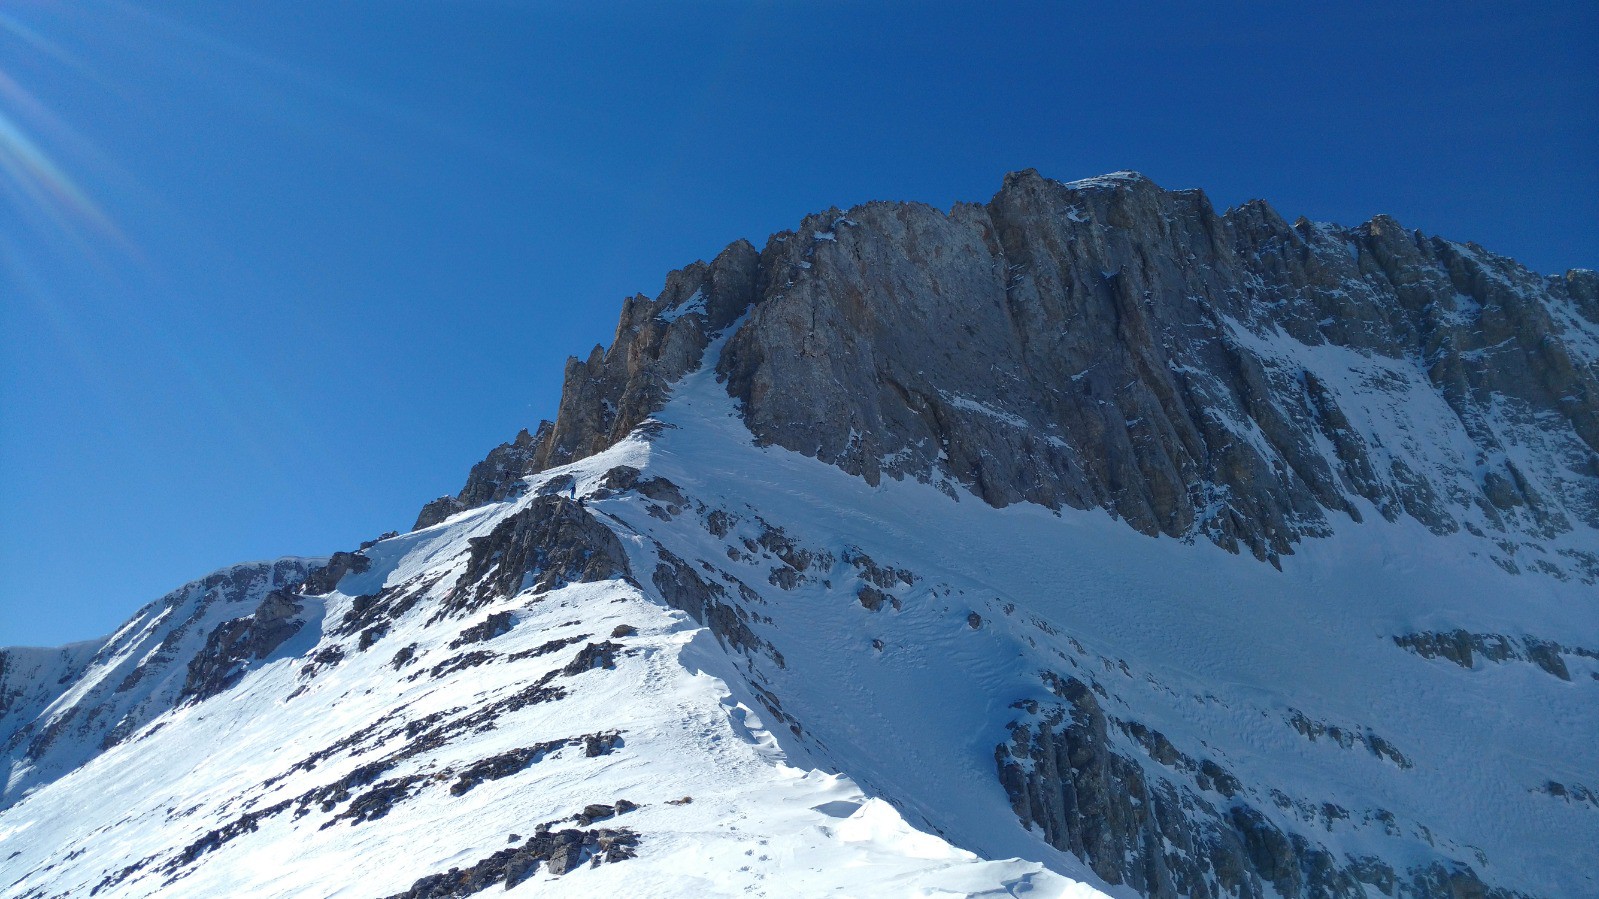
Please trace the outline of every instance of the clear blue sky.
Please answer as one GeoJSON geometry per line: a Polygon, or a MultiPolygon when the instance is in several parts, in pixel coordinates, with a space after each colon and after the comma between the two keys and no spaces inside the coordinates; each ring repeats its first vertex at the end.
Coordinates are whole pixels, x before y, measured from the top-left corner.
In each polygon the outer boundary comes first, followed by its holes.
{"type": "Polygon", "coordinates": [[[1204,187],[1220,208],[1264,196],[1285,215],[1355,224],[1383,211],[1412,227],[1484,244],[1548,273],[1599,262],[1599,3],[1195,4],[653,4],[595,12],[506,0],[147,2],[10,0],[0,14],[0,644],[64,642],[105,633],[165,590],[233,561],[344,550],[387,529],[406,529],[425,500],[454,490],[488,449],[553,411],[564,357],[610,340],[623,296],[658,291],[665,273],[744,236],[758,243],[811,211],[874,199],[987,200],[1006,171],[1031,166],[1061,180],[1136,168],[1169,188],[1204,187]]]}

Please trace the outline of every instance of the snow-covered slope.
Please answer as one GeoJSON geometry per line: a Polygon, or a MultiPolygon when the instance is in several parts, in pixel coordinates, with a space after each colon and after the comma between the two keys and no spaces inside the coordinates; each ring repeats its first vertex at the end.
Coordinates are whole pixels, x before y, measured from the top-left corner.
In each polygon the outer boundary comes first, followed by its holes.
{"type": "MultiPolygon", "coordinates": [[[[530,494],[521,501],[468,512],[438,527],[377,543],[363,552],[372,564],[322,598],[321,635],[296,654],[271,659],[221,695],[179,708],[60,780],[30,794],[0,817],[0,852],[7,896],[146,895],[405,896],[421,878],[473,866],[537,837],[540,828],[591,835],[571,865],[600,856],[628,861],[560,875],[547,863],[517,890],[530,895],[987,895],[1091,895],[1037,862],[985,860],[912,826],[883,797],[865,794],[847,775],[824,772],[786,754],[771,731],[783,728],[741,685],[738,667],[711,634],[616,570],[612,577],[477,599],[466,590],[473,543],[552,499],[530,494]],[[356,629],[381,607],[386,633],[364,639],[356,629]]],[[[586,496],[614,465],[648,466],[648,445],[631,442],[571,468],[586,496]]],[[[593,502],[594,512],[644,517],[639,496],[593,502]]],[[[628,566],[652,553],[624,530],[628,566]]],[[[581,515],[569,498],[553,502],[581,515]]]]}
{"type": "Polygon", "coordinates": [[[0,808],[4,808],[29,789],[73,769],[105,749],[125,739],[172,707],[185,687],[190,664],[220,624],[254,611],[271,591],[296,587],[321,560],[288,559],[235,565],[183,586],[145,607],[110,637],[53,650],[18,648],[0,650],[0,736],[9,770],[0,790],[0,808]]]}
{"type": "MultiPolygon", "coordinates": [[[[798,420],[777,413],[814,379],[825,394],[906,352],[885,340],[886,318],[912,342],[937,338],[911,286],[916,272],[965,259],[928,211],[872,208],[824,215],[758,253],[739,247],[671,276],[661,298],[629,300],[613,349],[570,364],[560,420],[494,450],[458,495],[430,504],[415,530],[324,559],[240,568],[177,591],[102,643],[0,655],[0,718],[13,762],[0,822],[0,896],[464,896],[509,886],[515,895],[1584,896],[1599,894],[1599,611],[1593,585],[1592,448],[1591,272],[1547,297],[1536,277],[1469,247],[1305,225],[1297,248],[1250,252],[1330,272],[1329,241],[1352,240],[1366,309],[1396,289],[1409,309],[1449,276],[1495,300],[1418,313],[1470,318],[1420,336],[1401,321],[1371,347],[1346,337],[1371,323],[1300,316],[1321,297],[1239,301],[1219,313],[1192,297],[1163,297],[1166,337],[1151,337],[1123,296],[1103,367],[1131,366],[1152,394],[1062,383],[1078,400],[1036,398],[1043,331],[1023,332],[1021,357],[982,356],[1011,388],[986,387],[972,359],[929,360],[913,386],[798,420]],[[1118,418],[1143,409],[1179,437],[1180,453],[1129,417],[1116,434],[1087,426],[1072,402],[1118,418]],[[1556,372],[1483,368],[1532,364],[1490,340],[1501,319],[1556,372]],[[1163,346],[1187,399],[1161,394],[1165,376],[1127,358],[1163,346]],[[1178,347],[1188,301],[1207,310],[1192,348],[1178,347]],[[905,226],[898,240],[931,263],[887,259],[883,234],[905,226]],[[1165,493],[1163,458],[1195,488],[1186,499],[1165,493]],[[861,332],[827,319],[868,309],[861,332]],[[783,297],[811,296],[808,320],[783,297]],[[1415,337],[1431,355],[1395,349],[1415,337]],[[1413,272],[1392,259],[1420,252],[1413,272]]],[[[1061,220],[1111,244],[1140,214],[1176,208],[1133,175],[1058,187],[1077,203],[1061,220]]],[[[1037,250],[1019,270],[1043,282],[1049,267],[1037,250]]],[[[949,271],[925,288],[949,301],[949,271]]]]}

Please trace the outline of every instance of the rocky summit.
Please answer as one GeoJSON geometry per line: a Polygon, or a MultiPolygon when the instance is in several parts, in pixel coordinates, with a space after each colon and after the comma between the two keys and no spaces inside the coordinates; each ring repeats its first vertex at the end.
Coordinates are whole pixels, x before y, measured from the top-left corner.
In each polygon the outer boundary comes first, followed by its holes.
{"type": "Polygon", "coordinates": [[[1129,171],[1063,184],[1030,171],[1011,174],[987,204],[874,203],[811,215],[758,248],[745,240],[669,275],[659,295],[626,300],[613,343],[568,361],[557,415],[488,453],[457,494],[426,503],[413,528],[317,558],[245,564],[204,577],[147,606],[112,636],[62,648],[0,650],[0,896],[465,896],[478,894],[683,896],[1562,897],[1599,895],[1599,383],[1599,274],[1541,275],[1479,246],[1418,233],[1382,215],[1358,227],[1288,220],[1259,200],[1219,214],[1200,190],[1169,191],[1129,171]]]}

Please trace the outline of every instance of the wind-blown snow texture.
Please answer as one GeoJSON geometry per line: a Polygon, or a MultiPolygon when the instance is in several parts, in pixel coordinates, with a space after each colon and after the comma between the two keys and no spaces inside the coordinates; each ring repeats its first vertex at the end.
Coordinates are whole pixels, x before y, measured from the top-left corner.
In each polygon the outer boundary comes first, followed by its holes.
{"type": "Polygon", "coordinates": [[[1282,221],[1262,203],[1216,216],[1197,192],[1166,192],[1129,173],[1063,185],[1022,172],[988,206],[871,205],[812,217],[759,252],[743,242],[671,276],[660,298],[629,300],[613,347],[571,363],[559,418],[491,452],[459,495],[429,503],[415,531],[328,558],[239,566],[173,592],[103,642],[0,652],[0,730],[10,763],[0,818],[0,895],[464,896],[489,887],[525,894],[652,895],[1584,896],[1599,892],[1591,855],[1599,839],[1599,611],[1595,588],[1599,297],[1591,271],[1546,279],[1475,247],[1410,234],[1384,218],[1357,229],[1282,221]]]}

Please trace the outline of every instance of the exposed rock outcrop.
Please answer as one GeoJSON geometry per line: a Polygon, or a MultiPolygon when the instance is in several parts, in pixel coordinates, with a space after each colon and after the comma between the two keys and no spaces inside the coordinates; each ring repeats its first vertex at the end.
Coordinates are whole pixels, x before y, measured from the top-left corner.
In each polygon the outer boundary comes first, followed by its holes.
{"type": "Polygon", "coordinates": [[[468,644],[490,640],[510,632],[514,625],[514,618],[510,612],[501,611],[491,614],[483,622],[464,629],[450,645],[451,649],[468,644]]]}
{"type": "Polygon", "coordinates": [[[521,847],[501,850],[465,869],[458,868],[421,878],[408,890],[388,899],[460,899],[496,887],[506,890],[513,888],[534,874],[541,865],[553,876],[561,876],[585,863],[596,866],[634,857],[639,840],[638,835],[628,828],[581,830],[568,828],[556,831],[540,830],[521,847]]]}
{"type": "Polygon", "coordinates": [[[654,301],[640,295],[625,300],[615,337],[609,349],[596,346],[586,359],[568,358],[556,421],[542,421],[535,435],[523,430],[513,442],[501,445],[473,468],[465,487],[456,497],[441,497],[423,509],[415,528],[428,527],[459,511],[510,497],[524,476],[597,453],[625,438],[665,402],[670,384],[698,366],[711,335],[728,327],[756,301],[760,275],[758,251],[745,240],[728,245],[711,263],[697,262],[669,275],[664,289],[654,301]]]}
{"type": "Polygon", "coordinates": [[[957,204],[948,214],[921,205],[880,203],[811,217],[762,253],[769,287],[717,362],[757,438],[829,461],[874,482],[883,475],[955,480],[991,503],[1107,508],[1147,534],[1200,535],[1271,558],[1328,529],[1328,511],[1359,518],[1358,497],[1390,517],[1407,513],[1442,533],[1468,526],[1552,535],[1599,522],[1599,481],[1592,476],[1599,439],[1599,398],[1594,361],[1577,351],[1592,341],[1591,272],[1547,279],[1477,248],[1405,231],[1384,217],[1357,229],[1286,223],[1259,201],[1218,216],[1200,191],[1166,191],[1132,173],[1063,185],[1029,172],[1014,174],[988,205],[957,204]],[[1424,448],[1378,444],[1435,426],[1465,430],[1481,455],[1452,466],[1430,465],[1424,448]],[[1370,409],[1348,408],[1339,386],[1348,378],[1387,379],[1395,420],[1373,423],[1370,409]],[[1536,445],[1568,463],[1569,471],[1524,472],[1505,455],[1515,445],[1536,445]],[[1281,349],[1291,341],[1312,349],[1329,364],[1309,368],[1281,349]]]}
{"type": "Polygon", "coordinates": [[[187,675],[179,696],[179,702],[205,699],[232,687],[249,671],[253,663],[267,658],[305,625],[303,603],[287,590],[276,590],[268,594],[253,614],[225,622],[210,633],[202,650],[189,661],[187,675]]]}
{"type": "Polygon", "coordinates": [[[652,578],[652,583],[663,599],[671,606],[687,613],[697,622],[709,628],[719,641],[737,650],[747,653],[763,649],[780,660],[770,647],[751,630],[747,620],[750,614],[740,605],[731,601],[726,588],[720,583],[700,577],[687,562],[657,545],[658,562],[652,578]]]}
{"type": "Polygon", "coordinates": [[[1142,895],[1162,899],[1189,897],[1367,897],[1370,887],[1385,895],[1404,897],[1511,897],[1519,894],[1486,885],[1468,862],[1448,857],[1401,871],[1376,858],[1345,856],[1294,830],[1285,830],[1251,802],[1251,792],[1267,792],[1264,784],[1249,790],[1213,761],[1187,758],[1158,733],[1135,723],[1110,720],[1090,687],[1075,679],[1048,678],[1061,703],[1019,702],[1023,716],[1011,724],[1011,741],[995,748],[999,774],[1016,814],[1054,846],[1084,859],[1106,883],[1127,885],[1142,895]],[[1155,763],[1186,774],[1186,778],[1154,776],[1112,739],[1113,726],[1134,739],[1155,763]]]}
{"type": "Polygon", "coordinates": [[[357,574],[370,570],[371,560],[360,552],[350,552],[340,551],[333,554],[325,564],[315,567],[303,582],[301,592],[307,595],[322,595],[334,591],[345,575],[353,573],[357,574]]]}
{"type": "Polygon", "coordinates": [[[1444,658],[1463,668],[1473,669],[1479,657],[1488,662],[1522,661],[1532,663],[1547,673],[1567,681],[1572,679],[1568,666],[1562,656],[1567,655],[1599,661],[1599,651],[1580,647],[1566,646],[1556,642],[1528,636],[1512,637],[1500,634],[1471,633],[1461,629],[1448,632],[1420,632],[1393,636],[1395,645],[1425,658],[1444,658]]]}
{"type": "Polygon", "coordinates": [[[519,492],[524,474],[538,470],[534,462],[538,440],[546,436],[547,427],[540,427],[540,438],[536,438],[524,428],[512,441],[497,447],[471,469],[465,485],[458,495],[441,497],[424,506],[412,530],[429,527],[460,511],[507,499],[519,492]]]}
{"type": "MultiPolygon", "coordinates": [[[[474,762],[461,771],[450,788],[451,795],[461,796],[485,782],[512,776],[537,763],[547,756],[569,747],[583,747],[585,756],[591,758],[609,754],[622,742],[620,733],[613,731],[538,743],[532,746],[512,750],[474,762]]],[[[590,824],[596,818],[580,823],[590,824]]]]}
{"type": "Polygon", "coordinates": [[[630,577],[626,555],[613,531],[594,518],[580,503],[562,496],[541,496],[513,515],[500,522],[489,535],[473,539],[468,564],[450,597],[441,606],[439,616],[473,609],[495,597],[508,596],[530,588],[540,593],[568,584],[630,577]]]}

